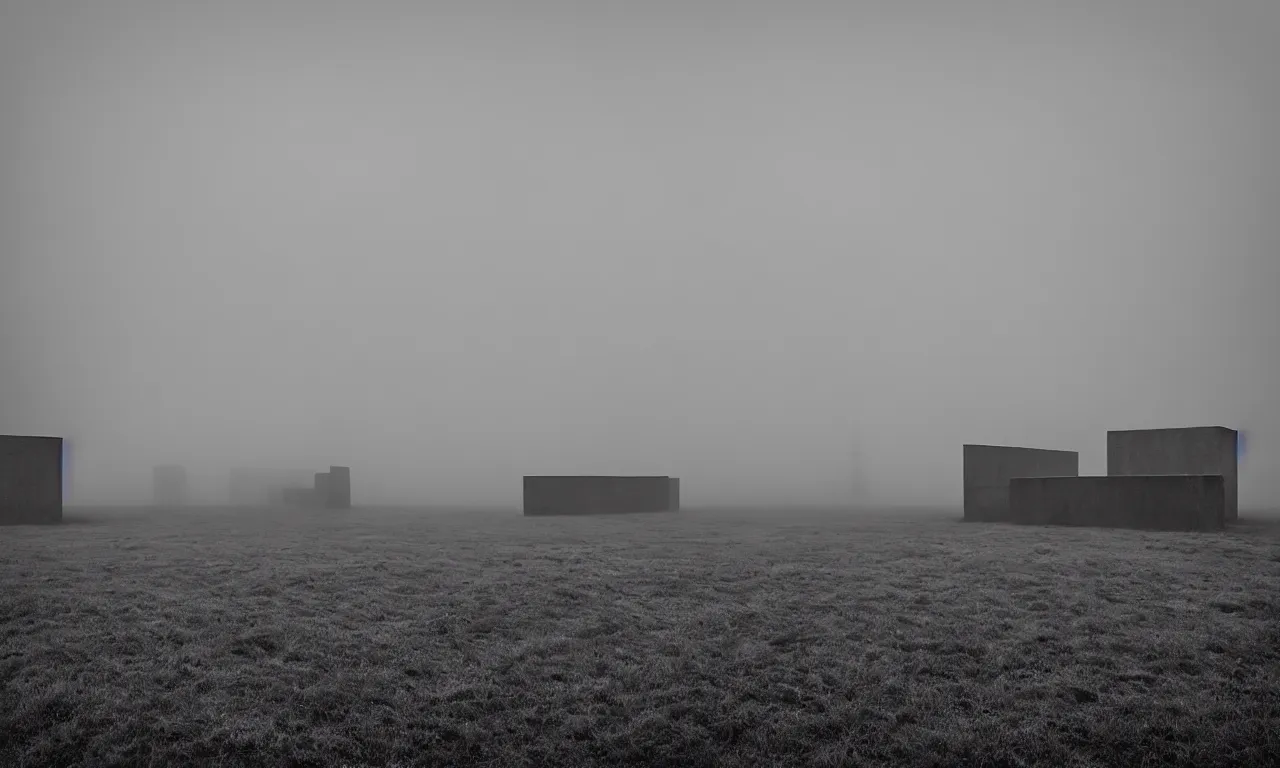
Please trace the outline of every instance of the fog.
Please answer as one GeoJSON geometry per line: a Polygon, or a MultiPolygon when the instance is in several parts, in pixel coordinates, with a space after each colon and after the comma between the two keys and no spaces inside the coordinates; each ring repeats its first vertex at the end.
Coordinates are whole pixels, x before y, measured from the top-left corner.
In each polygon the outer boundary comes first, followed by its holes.
{"type": "Polygon", "coordinates": [[[1280,3],[1234,2],[921,3],[612,3],[493,5],[478,3],[137,3],[5,2],[0,28],[0,433],[64,435],[71,451],[69,503],[147,499],[153,464],[184,463],[197,492],[215,501],[232,466],[311,470],[349,464],[355,503],[519,504],[521,474],[677,474],[685,504],[848,503],[959,503],[962,442],[1079,449],[1082,473],[1104,473],[1106,429],[1220,424],[1249,432],[1240,485],[1242,506],[1280,497],[1280,223],[1280,48],[1280,3]]]}

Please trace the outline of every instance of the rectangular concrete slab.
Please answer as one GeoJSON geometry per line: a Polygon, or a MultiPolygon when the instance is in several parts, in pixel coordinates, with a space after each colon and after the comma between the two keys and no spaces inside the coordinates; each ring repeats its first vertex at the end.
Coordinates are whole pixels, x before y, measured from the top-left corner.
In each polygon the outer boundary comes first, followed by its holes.
{"type": "Polygon", "coordinates": [[[153,468],[153,505],[164,507],[173,507],[185,505],[187,497],[187,477],[185,467],[178,465],[161,465],[153,468]]]}
{"type": "Polygon", "coordinates": [[[329,477],[328,484],[327,507],[335,509],[350,509],[351,502],[350,467],[331,466],[328,473],[329,477]]]}
{"type": "Polygon", "coordinates": [[[1130,475],[1111,476],[1013,478],[1010,482],[1011,522],[1027,524],[1126,528],[1161,531],[1221,531],[1225,525],[1225,488],[1221,475],[1130,475]]]}
{"type": "Polygon", "coordinates": [[[669,480],[669,500],[668,507],[669,511],[679,511],[681,507],[680,498],[680,479],[672,477],[669,480]]]}
{"type": "Polygon", "coordinates": [[[1009,480],[1015,477],[1074,476],[1079,475],[1079,457],[1076,451],[965,444],[963,448],[963,519],[967,521],[990,522],[1008,521],[1009,517],[1009,480]]]}
{"type": "Polygon", "coordinates": [[[671,478],[664,476],[524,476],[523,481],[524,514],[528,516],[614,514],[669,511],[671,507],[671,478]]]}
{"type": "Polygon", "coordinates": [[[1224,479],[1226,521],[1238,520],[1237,431],[1221,426],[1107,431],[1107,474],[1113,476],[1140,475],[1221,475],[1224,479]]]}
{"type": "Polygon", "coordinates": [[[0,524],[55,524],[63,522],[63,439],[58,437],[2,435],[0,439],[0,524]]]}

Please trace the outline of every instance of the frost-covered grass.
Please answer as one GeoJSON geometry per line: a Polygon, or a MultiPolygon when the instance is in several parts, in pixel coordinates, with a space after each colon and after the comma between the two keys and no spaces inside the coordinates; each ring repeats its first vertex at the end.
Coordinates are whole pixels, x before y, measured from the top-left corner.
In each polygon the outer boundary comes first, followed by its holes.
{"type": "Polygon", "coordinates": [[[1193,534],[964,524],[956,511],[711,510],[585,518],[525,518],[514,512],[367,509],[347,510],[69,510],[63,527],[0,527],[0,764],[17,766],[261,764],[266,765],[611,765],[728,766],[941,765],[1275,765],[1280,755],[1280,519],[1243,522],[1225,533],[1193,534]]]}

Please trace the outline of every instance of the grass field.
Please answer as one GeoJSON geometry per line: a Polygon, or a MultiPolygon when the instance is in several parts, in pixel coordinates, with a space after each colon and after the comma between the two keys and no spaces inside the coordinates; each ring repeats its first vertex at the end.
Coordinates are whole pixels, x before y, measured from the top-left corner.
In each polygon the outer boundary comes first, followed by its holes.
{"type": "Polygon", "coordinates": [[[61,527],[0,527],[0,765],[646,765],[665,766],[1004,765],[1280,765],[1280,518],[1245,521],[1223,534],[1187,534],[963,524],[957,512],[706,511],[594,518],[523,518],[516,513],[444,511],[80,510],[61,527]]]}

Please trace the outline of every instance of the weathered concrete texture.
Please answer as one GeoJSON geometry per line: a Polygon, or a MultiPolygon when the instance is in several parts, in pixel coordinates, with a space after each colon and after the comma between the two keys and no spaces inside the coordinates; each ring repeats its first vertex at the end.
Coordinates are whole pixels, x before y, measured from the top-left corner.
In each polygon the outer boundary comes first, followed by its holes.
{"type": "Polygon", "coordinates": [[[229,500],[232,505],[265,506],[284,504],[284,489],[289,488],[306,487],[310,485],[313,473],[308,471],[237,468],[232,470],[230,476],[229,500]]]}
{"type": "Polygon", "coordinates": [[[669,500],[668,507],[669,511],[679,511],[681,507],[680,496],[680,479],[675,477],[669,478],[669,500]]]}
{"type": "Polygon", "coordinates": [[[351,507],[351,496],[350,467],[331,466],[328,473],[327,507],[337,509],[347,509],[351,507]]]}
{"type": "Polygon", "coordinates": [[[330,475],[326,472],[323,472],[314,474],[313,493],[313,500],[316,506],[323,508],[328,506],[329,500],[329,485],[330,475]]]}
{"type": "Polygon", "coordinates": [[[188,485],[185,467],[178,465],[161,465],[153,468],[153,504],[162,507],[176,507],[186,504],[188,493],[188,485]]]}
{"type": "Polygon", "coordinates": [[[523,481],[524,515],[578,515],[671,511],[672,478],[665,476],[524,476],[523,481]]]}
{"type": "Polygon", "coordinates": [[[1009,517],[1009,480],[1015,477],[1077,476],[1079,472],[1079,456],[1073,451],[965,444],[963,448],[963,519],[967,521],[992,522],[1008,521],[1009,517]]]}
{"type": "Polygon", "coordinates": [[[0,524],[56,524],[63,521],[63,439],[56,437],[0,435],[0,524]]]}
{"type": "Polygon", "coordinates": [[[1107,431],[1107,474],[1114,476],[1139,475],[1220,475],[1224,478],[1225,514],[1227,522],[1238,520],[1237,431],[1221,426],[1107,431]]]}
{"type": "Polygon", "coordinates": [[[1225,525],[1225,486],[1221,475],[1185,475],[1150,475],[1015,478],[1010,481],[1010,507],[1012,522],[1026,524],[1111,527],[1166,531],[1221,531],[1225,525]]]}

